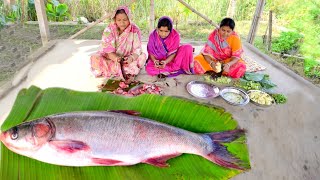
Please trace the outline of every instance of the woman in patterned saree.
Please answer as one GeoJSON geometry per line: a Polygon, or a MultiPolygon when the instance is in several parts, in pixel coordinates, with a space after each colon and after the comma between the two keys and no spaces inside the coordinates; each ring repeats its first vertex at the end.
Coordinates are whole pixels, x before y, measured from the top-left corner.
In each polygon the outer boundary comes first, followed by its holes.
{"type": "Polygon", "coordinates": [[[140,72],[140,69],[144,66],[146,59],[146,55],[142,52],[141,43],[141,34],[139,29],[134,23],[130,22],[130,16],[129,9],[124,6],[119,6],[115,12],[112,18],[113,20],[104,31],[102,37],[102,45],[100,50],[95,55],[91,56],[91,67],[92,71],[97,78],[102,76],[108,78],[123,79],[128,81],[132,81],[136,75],[140,72]]]}
{"type": "Polygon", "coordinates": [[[194,59],[194,70],[196,74],[204,74],[205,72],[212,71],[219,73],[222,71],[222,74],[234,78],[238,78],[242,77],[245,73],[246,69],[246,64],[241,58],[243,51],[241,44],[240,38],[239,37],[234,30],[235,22],[230,18],[224,18],[220,24],[220,28],[215,29],[209,36],[208,40],[204,47],[201,51],[201,54],[196,56],[194,59]]]}
{"type": "Polygon", "coordinates": [[[184,45],[180,46],[180,35],[173,27],[172,21],[168,16],[164,16],[159,19],[157,27],[150,35],[147,47],[148,55],[149,53],[148,62],[146,68],[147,73],[152,76],[162,74],[166,76],[175,76],[181,74],[193,74],[193,49],[191,45],[184,45]]]}

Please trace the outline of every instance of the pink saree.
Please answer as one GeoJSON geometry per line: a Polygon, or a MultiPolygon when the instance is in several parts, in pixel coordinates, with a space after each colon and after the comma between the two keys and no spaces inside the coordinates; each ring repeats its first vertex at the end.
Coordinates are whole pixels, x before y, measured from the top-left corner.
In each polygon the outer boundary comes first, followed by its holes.
{"type": "MultiPolygon", "coordinates": [[[[158,34],[157,30],[155,30],[150,34],[148,43],[147,48],[148,54],[154,55],[157,60],[166,60],[171,54],[176,54],[175,58],[170,62],[163,68],[157,68],[154,63],[150,57],[148,58],[148,62],[146,66],[146,70],[148,74],[154,76],[154,75],[163,74],[169,76],[173,76],[178,75],[183,73],[188,74],[193,74],[193,55],[192,53],[193,49],[191,45],[184,45],[180,46],[180,36],[178,32],[173,28],[170,33],[166,38],[162,39],[158,34]]],[[[172,21],[169,17],[165,16],[158,19],[168,18],[172,25],[172,21]]]]}
{"type": "MultiPolygon", "coordinates": [[[[104,31],[102,37],[102,44],[101,48],[95,55],[91,56],[91,69],[96,77],[102,76],[108,78],[117,78],[124,79],[123,74],[137,75],[140,71],[140,69],[144,66],[146,59],[146,55],[142,52],[141,43],[141,36],[140,29],[136,25],[131,22],[127,28],[119,36],[119,31],[117,26],[115,22],[112,22],[104,31]],[[112,52],[116,53],[119,57],[130,57],[134,59],[131,63],[125,64],[121,67],[121,64],[112,60],[108,57],[108,53],[112,53],[112,52]],[[133,54],[138,55],[138,58],[134,58],[133,54]]],[[[130,14],[127,7],[121,6],[116,11],[122,9],[126,12],[128,18],[130,18],[130,14]]]]}

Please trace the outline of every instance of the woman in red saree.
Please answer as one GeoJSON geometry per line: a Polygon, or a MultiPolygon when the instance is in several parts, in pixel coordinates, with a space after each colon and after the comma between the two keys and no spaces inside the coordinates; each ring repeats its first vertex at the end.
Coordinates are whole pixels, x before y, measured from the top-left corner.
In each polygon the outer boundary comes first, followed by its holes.
{"type": "Polygon", "coordinates": [[[141,68],[145,65],[146,55],[142,52],[141,43],[141,35],[140,30],[134,23],[130,22],[130,13],[128,8],[124,6],[119,6],[116,10],[113,16],[113,20],[104,31],[102,37],[102,45],[100,50],[95,55],[91,56],[91,67],[92,71],[96,77],[102,76],[108,78],[123,79],[127,80],[132,81],[135,76],[139,73],[141,68]]]}
{"type": "Polygon", "coordinates": [[[159,19],[157,28],[150,34],[147,49],[149,55],[148,62],[146,66],[146,70],[148,74],[152,76],[162,74],[166,76],[175,76],[181,74],[193,74],[193,49],[191,45],[184,45],[180,46],[180,35],[173,27],[172,21],[168,16],[164,16],[159,19]]]}
{"type": "Polygon", "coordinates": [[[234,78],[238,78],[242,77],[245,73],[246,69],[246,64],[241,58],[243,51],[240,39],[236,32],[234,31],[235,23],[231,18],[224,18],[220,24],[220,28],[215,29],[209,36],[208,40],[201,52],[202,53],[194,58],[194,70],[196,74],[203,74],[208,71],[213,71],[219,74],[222,69],[222,74],[234,78]]]}

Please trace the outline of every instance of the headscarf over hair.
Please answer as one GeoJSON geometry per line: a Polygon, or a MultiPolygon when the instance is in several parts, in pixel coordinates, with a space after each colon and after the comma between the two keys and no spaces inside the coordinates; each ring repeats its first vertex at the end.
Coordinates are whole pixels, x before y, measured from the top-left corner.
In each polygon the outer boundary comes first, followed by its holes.
{"type": "Polygon", "coordinates": [[[115,20],[116,12],[119,10],[124,10],[128,18],[130,23],[131,23],[131,14],[127,6],[119,6],[113,13],[111,17],[112,20],[115,20]]]}
{"type": "Polygon", "coordinates": [[[127,28],[123,31],[121,35],[118,32],[118,28],[115,22],[116,21],[112,21],[104,31],[102,37],[102,48],[101,53],[104,54],[114,52],[122,56],[128,56],[134,53],[140,55],[142,51],[141,48],[141,34],[139,29],[135,24],[130,21],[130,13],[129,9],[125,6],[119,6],[114,12],[112,16],[112,19],[114,19],[117,11],[123,9],[128,17],[130,22],[130,23],[127,28]]]}
{"type": "MultiPolygon", "coordinates": [[[[176,53],[177,49],[179,48],[180,40],[180,36],[178,32],[174,29],[172,28],[171,32],[169,34],[166,38],[162,39],[159,35],[156,28],[150,35],[147,47],[148,53],[154,55],[156,59],[160,60],[164,60],[165,59],[172,54],[176,53]]],[[[172,24],[172,20],[167,16],[164,16],[160,18],[159,21],[163,19],[168,19],[172,24]]]]}

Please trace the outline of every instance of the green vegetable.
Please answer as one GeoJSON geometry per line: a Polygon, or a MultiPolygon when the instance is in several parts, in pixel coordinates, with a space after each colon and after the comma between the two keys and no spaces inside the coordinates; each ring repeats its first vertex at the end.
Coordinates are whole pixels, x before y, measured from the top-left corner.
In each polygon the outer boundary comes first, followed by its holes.
{"type": "Polygon", "coordinates": [[[261,74],[255,73],[246,72],[244,76],[244,80],[245,79],[249,81],[255,81],[257,82],[262,80],[263,78],[264,80],[265,74],[261,74]]]}
{"type": "Polygon", "coordinates": [[[224,76],[222,76],[217,78],[214,80],[218,83],[223,84],[230,84],[232,80],[231,78],[224,76]]]}
{"type": "Polygon", "coordinates": [[[272,94],[272,96],[277,104],[285,104],[287,101],[287,97],[285,95],[281,94],[272,94]]]}
{"type": "Polygon", "coordinates": [[[235,83],[235,86],[241,88],[245,90],[261,90],[262,87],[260,83],[259,82],[249,81],[242,79],[241,79],[235,83]]]}
{"type": "Polygon", "coordinates": [[[268,74],[262,74],[250,72],[246,72],[243,78],[240,78],[241,85],[239,87],[244,89],[247,90],[261,90],[262,88],[266,90],[270,89],[277,86],[276,84],[272,83],[268,74]],[[245,82],[246,82],[246,84],[242,83],[245,82]]]}
{"type": "Polygon", "coordinates": [[[226,84],[230,84],[232,83],[232,79],[228,77],[224,76],[219,77],[215,78],[213,78],[209,75],[205,76],[204,75],[204,79],[206,82],[213,83],[226,84]]]}

